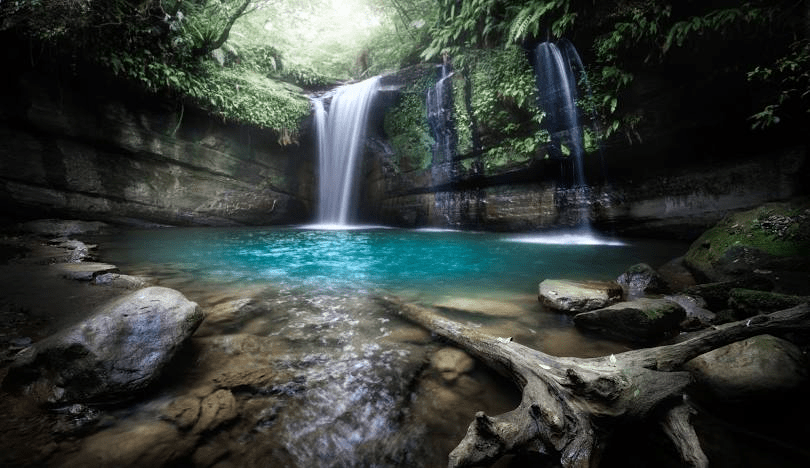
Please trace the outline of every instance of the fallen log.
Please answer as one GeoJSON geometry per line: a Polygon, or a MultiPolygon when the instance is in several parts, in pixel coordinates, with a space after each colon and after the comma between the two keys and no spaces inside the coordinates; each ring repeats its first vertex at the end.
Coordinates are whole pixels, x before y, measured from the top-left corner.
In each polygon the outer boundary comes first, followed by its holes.
{"type": "Polygon", "coordinates": [[[617,426],[650,417],[658,418],[687,465],[701,467],[708,464],[689,419],[690,409],[684,405],[684,390],[691,381],[690,373],[678,370],[682,364],[708,351],[755,335],[810,331],[810,308],[808,304],[707,329],[685,342],[594,358],[555,357],[517,343],[508,338],[496,337],[482,333],[475,328],[443,317],[431,309],[384,296],[378,300],[387,308],[453,342],[514,381],[522,390],[522,401],[515,410],[496,416],[477,413],[464,438],[449,456],[449,468],[490,464],[509,452],[533,451],[557,457],[563,467],[597,467],[606,439],[617,426]]]}

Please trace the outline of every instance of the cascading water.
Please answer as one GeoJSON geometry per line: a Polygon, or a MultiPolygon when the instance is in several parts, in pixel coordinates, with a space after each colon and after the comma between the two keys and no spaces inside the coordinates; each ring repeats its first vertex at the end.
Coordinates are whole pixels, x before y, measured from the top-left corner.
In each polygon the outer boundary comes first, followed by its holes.
{"type": "Polygon", "coordinates": [[[449,79],[453,74],[446,63],[441,68],[441,75],[433,88],[428,90],[426,99],[427,119],[430,130],[435,142],[433,149],[433,165],[451,162],[455,154],[457,142],[457,138],[453,113],[453,100],[451,83],[449,79]]]}
{"type": "Polygon", "coordinates": [[[565,40],[559,40],[560,45],[550,42],[542,42],[535,48],[534,61],[540,108],[547,114],[544,121],[552,141],[551,151],[554,158],[570,160],[573,167],[573,186],[578,187],[586,186],[583,164],[584,144],[583,130],[579,110],[576,103],[577,97],[577,82],[574,69],[577,65],[581,70],[581,61],[572,44],[565,40]]]}
{"type": "Polygon", "coordinates": [[[590,204],[591,191],[586,181],[583,158],[585,151],[582,111],[577,104],[578,93],[577,84],[577,76],[585,76],[581,59],[572,43],[565,39],[560,39],[557,43],[547,42],[540,43],[535,49],[533,58],[537,84],[539,105],[546,114],[544,125],[551,137],[549,157],[561,161],[564,181],[570,188],[559,190],[555,197],[555,202],[566,212],[570,214],[568,219],[561,221],[571,225],[578,225],[586,234],[590,234],[590,204]],[[566,168],[571,168],[569,176],[566,168]]]}
{"type": "MultiPolygon", "coordinates": [[[[453,163],[457,148],[457,135],[453,110],[453,102],[452,83],[450,79],[453,75],[448,64],[444,63],[439,67],[440,71],[439,79],[433,88],[428,90],[426,98],[427,122],[432,136],[435,142],[432,148],[432,160],[431,169],[432,183],[436,186],[448,187],[455,182],[456,176],[453,163]]],[[[442,190],[435,193],[435,200],[436,212],[442,214],[445,219],[447,225],[452,226],[459,224],[459,194],[452,190],[442,190]]]]}
{"type": "Polygon", "coordinates": [[[350,224],[354,209],[356,187],[354,182],[358,168],[357,160],[363,149],[369,111],[379,86],[379,77],[374,77],[362,82],[341,87],[334,92],[327,112],[324,105],[324,98],[314,100],[315,116],[319,156],[318,224],[346,226],[350,224]]]}

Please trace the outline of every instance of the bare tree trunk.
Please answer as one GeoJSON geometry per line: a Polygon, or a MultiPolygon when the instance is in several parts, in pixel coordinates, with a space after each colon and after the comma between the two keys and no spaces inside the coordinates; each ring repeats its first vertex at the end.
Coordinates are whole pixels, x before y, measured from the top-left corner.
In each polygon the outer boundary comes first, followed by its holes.
{"type": "Polygon", "coordinates": [[[469,326],[441,317],[434,310],[388,298],[379,298],[383,305],[451,341],[510,378],[523,390],[522,401],[516,409],[498,416],[488,416],[480,411],[469,427],[466,435],[449,456],[449,467],[475,466],[492,462],[507,453],[528,450],[558,456],[563,467],[597,467],[605,442],[616,425],[646,418],[664,405],[672,405],[662,421],[666,431],[688,463],[698,467],[706,466],[706,461],[688,417],[691,410],[683,405],[683,390],[691,381],[690,373],[676,370],[687,361],[708,351],[751,336],[810,330],[810,307],[806,304],[782,311],[708,329],[686,342],[595,358],[554,357],[504,338],[487,335],[469,326]]]}

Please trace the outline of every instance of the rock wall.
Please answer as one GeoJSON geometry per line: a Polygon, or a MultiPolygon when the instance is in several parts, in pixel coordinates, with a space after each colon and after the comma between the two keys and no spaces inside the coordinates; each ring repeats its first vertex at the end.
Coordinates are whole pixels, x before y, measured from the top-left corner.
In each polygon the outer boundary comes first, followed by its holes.
{"type": "MultiPolygon", "coordinates": [[[[734,159],[713,163],[695,163],[669,168],[649,165],[646,171],[635,169],[636,174],[622,174],[611,181],[601,181],[584,189],[565,188],[556,181],[553,164],[545,161],[532,161],[484,175],[476,172],[475,167],[462,161],[455,161],[454,179],[450,181],[430,169],[400,173],[391,167],[380,142],[376,142],[366,174],[364,217],[373,222],[410,227],[429,226],[447,228],[466,228],[511,231],[546,229],[579,225],[587,220],[598,230],[617,234],[691,239],[695,237],[729,212],[754,207],[763,203],[806,194],[808,185],[808,166],[806,148],[799,147],[757,157],[734,159]]],[[[608,169],[621,167],[616,161],[608,161],[608,169]]]]}
{"type": "Polygon", "coordinates": [[[34,72],[27,72],[18,76],[5,76],[0,107],[0,216],[16,219],[47,216],[65,216],[132,224],[205,225],[260,225],[301,222],[311,219],[314,196],[313,151],[311,142],[305,137],[299,145],[281,146],[272,132],[247,126],[224,123],[197,110],[153,97],[117,89],[103,90],[102,84],[34,72]]]}

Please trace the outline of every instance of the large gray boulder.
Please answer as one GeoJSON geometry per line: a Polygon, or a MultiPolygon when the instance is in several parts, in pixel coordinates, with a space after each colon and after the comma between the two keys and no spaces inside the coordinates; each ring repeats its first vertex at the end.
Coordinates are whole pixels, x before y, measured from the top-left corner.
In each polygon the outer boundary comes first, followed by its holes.
{"type": "Polygon", "coordinates": [[[617,278],[617,282],[627,293],[628,297],[641,297],[648,293],[664,293],[668,291],[668,287],[665,280],[650,266],[644,263],[639,263],[630,267],[621,275],[617,278]]]}
{"type": "Polygon", "coordinates": [[[704,354],[686,363],[684,367],[691,372],[699,387],[710,396],[722,401],[739,401],[758,398],[770,398],[799,388],[808,382],[808,372],[805,359],[800,349],[786,340],[769,335],[761,335],[731,344],[704,354]]]}
{"type": "Polygon", "coordinates": [[[596,281],[549,280],[542,281],[539,285],[539,301],[545,306],[553,309],[573,313],[578,313],[605,307],[621,300],[623,292],[621,286],[614,282],[596,281]]]}
{"type": "Polygon", "coordinates": [[[186,299],[180,292],[165,287],[149,287],[129,294],[100,307],[91,317],[76,325],[41,341],[22,351],[16,358],[3,382],[3,388],[9,391],[27,393],[41,404],[63,404],[79,402],[101,402],[132,398],[133,394],[149,386],[158,376],[186,339],[190,337],[203,319],[203,314],[196,304],[186,299]]]}
{"type": "Polygon", "coordinates": [[[677,332],[680,324],[686,317],[686,313],[683,307],[676,303],[665,299],[655,299],[644,298],[631,301],[623,302],[604,308],[588,312],[577,314],[574,318],[575,325],[581,328],[593,331],[609,337],[627,341],[642,343],[649,343],[664,338],[677,332]]]}

